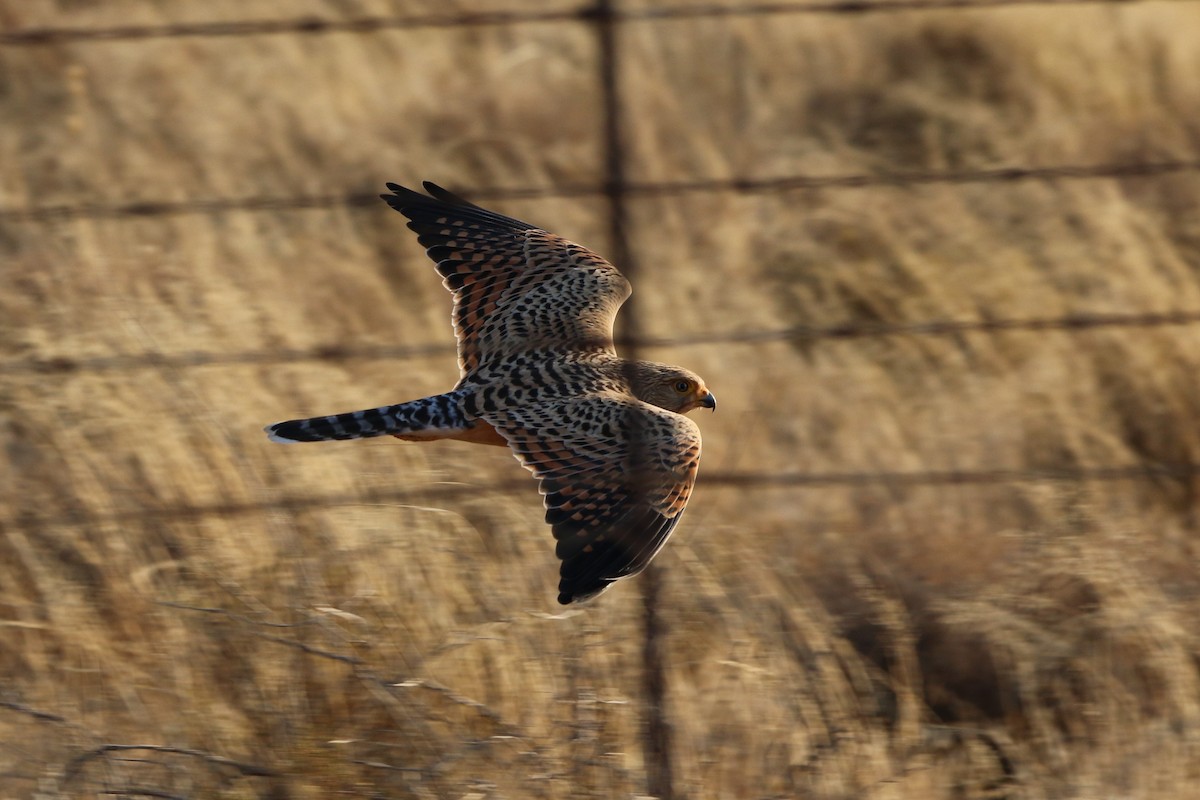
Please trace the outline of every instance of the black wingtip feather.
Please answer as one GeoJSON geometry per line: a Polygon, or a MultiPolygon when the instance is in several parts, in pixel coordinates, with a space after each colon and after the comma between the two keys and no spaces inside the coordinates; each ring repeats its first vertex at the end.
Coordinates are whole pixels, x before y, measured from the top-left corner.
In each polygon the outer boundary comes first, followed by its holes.
{"type": "Polygon", "coordinates": [[[421,184],[428,194],[424,194],[392,182],[385,184],[392,194],[380,194],[381,198],[391,207],[410,219],[410,228],[420,234],[425,233],[421,226],[444,216],[481,224],[522,231],[536,228],[536,226],[480,207],[428,180],[421,184]]]}
{"type": "Polygon", "coordinates": [[[431,198],[413,190],[395,183],[389,182],[385,186],[393,193],[379,195],[385,202],[394,209],[403,213],[406,208],[428,204],[431,202],[431,198]]]}
{"type": "MultiPolygon", "coordinates": [[[[561,561],[558,602],[564,605],[579,601],[585,601],[597,596],[618,580],[641,572],[665,543],[678,521],[678,515],[669,519],[650,507],[635,507],[624,514],[612,528],[616,532],[601,542],[592,537],[577,537],[578,525],[554,525],[553,530],[558,543],[555,553],[561,561]]],[[[548,522],[552,514],[548,511],[548,522]]]]}
{"type": "Polygon", "coordinates": [[[575,580],[569,584],[561,580],[557,600],[561,605],[568,605],[572,603],[590,601],[607,590],[615,581],[611,579],[602,579],[602,580],[586,584],[575,580]]]}
{"type": "Polygon", "coordinates": [[[422,186],[430,196],[440,202],[454,207],[459,210],[469,210],[481,212],[490,215],[495,213],[489,211],[430,181],[423,181],[422,186]]]}

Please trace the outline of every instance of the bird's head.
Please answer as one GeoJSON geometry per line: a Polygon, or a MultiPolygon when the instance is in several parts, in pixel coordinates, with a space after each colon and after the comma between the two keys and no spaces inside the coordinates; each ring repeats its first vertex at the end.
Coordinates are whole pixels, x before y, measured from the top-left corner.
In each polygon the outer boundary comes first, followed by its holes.
{"type": "Polygon", "coordinates": [[[632,391],[637,398],[645,402],[673,412],[684,414],[698,407],[704,407],[715,411],[716,405],[715,395],[708,390],[702,378],[689,370],[674,366],[649,362],[635,362],[636,366],[632,376],[632,391]]]}

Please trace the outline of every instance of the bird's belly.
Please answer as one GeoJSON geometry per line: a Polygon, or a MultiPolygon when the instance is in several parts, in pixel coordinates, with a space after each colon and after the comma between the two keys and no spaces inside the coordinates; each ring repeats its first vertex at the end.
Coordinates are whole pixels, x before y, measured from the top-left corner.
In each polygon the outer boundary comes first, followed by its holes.
{"type": "Polygon", "coordinates": [[[472,427],[452,432],[432,430],[428,431],[394,435],[398,439],[406,441],[431,441],[444,439],[507,447],[508,443],[496,430],[493,426],[478,418],[472,427]]]}
{"type": "Polygon", "coordinates": [[[457,435],[452,437],[457,440],[483,444],[507,447],[509,442],[490,424],[481,419],[477,419],[472,427],[463,431],[457,435]]]}

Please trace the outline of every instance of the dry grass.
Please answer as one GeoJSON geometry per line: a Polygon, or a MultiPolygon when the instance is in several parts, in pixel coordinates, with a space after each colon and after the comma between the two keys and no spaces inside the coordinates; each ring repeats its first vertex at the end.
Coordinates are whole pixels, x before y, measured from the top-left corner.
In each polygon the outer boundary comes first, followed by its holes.
{"type": "MultiPolygon", "coordinates": [[[[421,396],[452,384],[451,358],[374,360],[0,372],[0,795],[89,796],[150,790],[191,797],[615,797],[642,793],[640,614],[636,581],[564,616],[553,603],[555,565],[534,492],[491,495],[483,486],[524,474],[502,451],[373,441],[298,448],[271,447],[258,429],[271,420],[421,396]],[[287,498],[346,494],[346,505],[295,507],[287,498]],[[414,491],[404,502],[353,501],[397,486],[414,491]],[[446,481],[481,487],[477,496],[437,494],[446,481]],[[158,750],[98,750],[114,743],[158,750]]],[[[677,786],[690,797],[1174,799],[1200,779],[1196,482],[1154,481],[735,490],[702,484],[679,534],[661,558],[677,786]]],[[[82,44],[0,49],[0,203],[4,207],[374,190],[384,181],[429,178],[459,188],[592,182],[600,176],[594,42],[586,28],[542,23],[525,27],[82,44]]],[[[624,29],[633,174],[646,180],[1191,158],[1200,150],[1200,6],[1151,2],[1125,7],[640,23],[624,29]]],[[[775,326],[1200,309],[1200,183],[1185,177],[673,197],[635,201],[638,306],[649,334],[673,335],[775,326]]],[[[650,354],[696,368],[721,397],[721,414],[703,418],[707,469],[878,470],[1065,468],[1200,460],[1200,337],[1195,327],[685,346],[650,354]]],[[[397,216],[380,207],[0,225],[0,355],[7,366],[30,359],[448,341],[448,299],[397,216]]],[[[41,0],[0,8],[6,28],[271,17],[279,7],[266,1],[165,4],[41,0]]],[[[528,200],[502,208],[605,250],[600,203],[528,200]]],[[[420,9],[419,3],[309,1],[288,8],[334,15],[420,9]]]]}

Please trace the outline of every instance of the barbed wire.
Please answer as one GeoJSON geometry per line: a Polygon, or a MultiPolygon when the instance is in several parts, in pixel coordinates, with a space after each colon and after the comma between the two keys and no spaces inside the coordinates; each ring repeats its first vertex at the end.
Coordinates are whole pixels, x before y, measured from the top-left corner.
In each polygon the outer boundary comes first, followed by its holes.
{"type": "MultiPolygon", "coordinates": [[[[1200,464],[1188,462],[1117,465],[1069,468],[1007,468],[897,471],[893,470],[806,472],[754,471],[717,471],[699,474],[697,487],[776,490],[789,489],[861,488],[867,487],[902,488],[1040,483],[1102,483],[1162,480],[1182,481],[1200,478],[1200,464]]],[[[477,484],[457,483],[432,484],[424,487],[370,487],[354,493],[312,493],[279,497],[263,500],[233,501],[134,508],[103,514],[79,512],[54,515],[23,514],[16,523],[46,525],[92,525],[179,521],[272,512],[296,512],[339,507],[420,504],[442,499],[516,493],[536,495],[537,487],[531,479],[525,477],[477,484]]]]}
{"type": "MultiPolygon", "coordinates": [[[[671,181],[623,183],[620,190],[627,195],[641,197],[727,191],[743,194],[755,194],[799,190],[848,189],[946,184],[1005,183],[1032,180],[1080,180],[1114,178],[1151,178],[1177,173],[1200,171],[1200,159],[1083,165],[1019,166],[957,171],[910,171],[890,173],[827,175],[800,175],[763,178],[713,178],[671,181]]],[[[142,218],[215,213],[313,210],[337,208],[383,208],[377,190],[311,195],[179,200],[148,200],[112,205],[90,203],[73,205],[64,204],[22,209],[0,209],[0,222],[28,222],[61,221],[81,218],[98,219],[142,218]]],[[[561,199],[608,196],[612,188],[603,185],[569,184],[556,187],[485,188],[466,192],[475,201],[522,199],[561,199]]]]}
{"type": "Polygon", "coordinates": [[[142,369],[161,369],[289,363],[320,361],[340,362],[350,360],[408,360],[431,356],[453,354],[456,350],[455,344],[445,343],[411,347],[360,345],[322,345],[309,348],[289,348],[269,350],[253,350],[227,353],[196,351],[171,354],[156,352],[88,357],[60,356],[0,362],[0,371],[10,373],[68,374],[88,372],[119,371],[142,369]]]}
{"type": "MultiPolygon", "coordinates": [[[[917,11],[964,10],[985,10],[1005,7],[1024,6],[1133,5],[1156,0],[881,0],[873,3],[863,0],[815,0],[811,2],[791,3],[786,2],[758,3],[742,6],[717,4],[670,7],[642,8],[618,13],[618,17],[630,21],[650,21],[666,19],[683,19],[740,16],[770,16],[792,14],[841,14],[852,15],[868,13],[891,13],[917,11]]],[[[1192,0],[1157,0],[1162,2],[1189,2],[1192,0]]]]}
{"type": "Polygon", "coordinates": [[[309,15],[288,18],[113,26],[101,28],[41,27],[0,33],[0,46],[41,45],[56,43],[96,41],[122,41],[167,38],[215,38],[291,34],[325,34],[336,33],[367,34],[389,30],[449,27],[473,27],[577,21],[586,21],[589,15],[587,7],[569,9],[538,11],[505,10],[470,12],[368,16],[345,19],[333,19],[309,15]]]}
{"type": "Polygon", "coordinates": [[[82,218],[96,219],[144,218],[193,214],[213,214],[232,211],[250,212],[265,211],[291,211],[345,207],[350,208],[380,205],[379,192],[347,192],[349,193],[302,196],[194,199],[177,201],[163,200],[149,200],[113,205],[91,203],[72,205],[58,205],[26,209],[0,209],[0,222],[58,221],[82,218]]]}
{"type": "MultiPolygon", "coordinates": [[[[1170,311],[1128,314],[1082,314],[1042,318],[1007,318],[976,320],[930,320],[906,323],[848,323],[826,326],[799,325],[780,329],[741,330],[719,332],[699,332],[669,337],[646,336],[635,339],[620,339],[615,343],[622,348],[673,348],[719,344],[748,344],[781,341],[874,338],[901,336],[943,336],[1056,331],[1070,333],[1112,328],[1118,329],[1172,327],[1200,324],[1200,311],[1170,311]]],[[[225,353],[197,351],[169,354],[160,353],[124,354],[86,358],[59,356],[0,362],[0,371],[7,373],[67,374],[125,370],[273,364],[318,361],[341,362],[352,360],[406,360],[452,354],[457,350],[454,344],[446,343],[411,346],[357,345],[330,344],[313,347],[242,351],[225,353]]]]}
{"type": "Polygon", "coordinates": [[[1196,0],[883,0],[875,3],[862,0],[816,0],[812,2],[773,2],[734,6],[719,4],[604,11],[599,4],[548,10],[519,10],[465,11],[399,15],[382,15],[337,19],[309,15],[287,18],[112,26],[100,28],[66,27],[36,27],[0,33],[0,46],[33,46],[77,42],[103,42],[177,38],[222,38],[273,35],[369,34],[391,30],[434,28],[488,27],[545,23],[593,22],[601,17],[624,23],[713,18],[814,14],[846,15],[948,10],[982,10],[1018,6],[1132,5],[1149,2],[1192,2],[1196,0]]]}
{"type": "Polygon", "coordinates": [[[876,485],[896,487],[1030,483],[1093,482],[1111,482],[1168,479],[1182,480],[1200,477],[1200,464],[1178,462],[1173,463],[1118,465],[1070,468],[1006,468],[950,470],[784,473],[763,471],[747,472],[717,472],[698,478],[698,483],[719,487],[752,488],[858,487],[876,485]]]}

